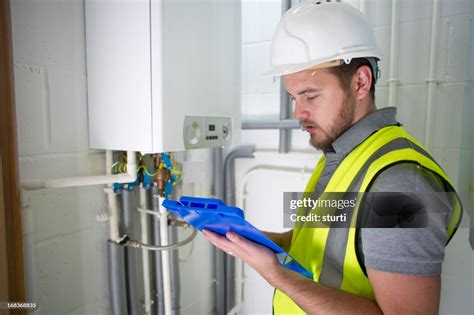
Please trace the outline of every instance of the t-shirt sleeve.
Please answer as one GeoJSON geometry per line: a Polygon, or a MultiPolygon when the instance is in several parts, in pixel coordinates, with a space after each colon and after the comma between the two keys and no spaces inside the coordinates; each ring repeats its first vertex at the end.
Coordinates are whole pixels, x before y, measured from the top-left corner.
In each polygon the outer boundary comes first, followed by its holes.
{"type": "Polygon", "coordinates": [[[382,271],[407,274],[422,275],[437,275],[441,273],[447,239],[446,224],[450,217],[452,205],[445,191],[444,185],[440,178],[437,174],[411,163],[402,163],[388,168],[378,175],[370,189],[369,194],[371,202],[365,202],[362,208],[364,215],[377,218],[367,221],[376,221],[382,217],[382,225],[373,225],[367,224],[362,227],[359,243],[365,267],[382,271]],[[389,197],[383,197],[384,193],[389,193],[389,197]],[[407,218],[407,208],[409,213],[407,218]]]}

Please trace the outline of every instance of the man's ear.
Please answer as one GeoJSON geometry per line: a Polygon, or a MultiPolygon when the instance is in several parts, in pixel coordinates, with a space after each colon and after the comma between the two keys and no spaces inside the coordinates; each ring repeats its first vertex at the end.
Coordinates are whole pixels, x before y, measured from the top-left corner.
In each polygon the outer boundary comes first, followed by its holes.
{"type": "Polygon", "coordinates": [[[353,82],[357,99],[364,99],[368,94],[369,96],[373,78],[372,77],[372,72],[370,67],[366,65],[361,65],[357,70],[353,78],[353,82]]]}

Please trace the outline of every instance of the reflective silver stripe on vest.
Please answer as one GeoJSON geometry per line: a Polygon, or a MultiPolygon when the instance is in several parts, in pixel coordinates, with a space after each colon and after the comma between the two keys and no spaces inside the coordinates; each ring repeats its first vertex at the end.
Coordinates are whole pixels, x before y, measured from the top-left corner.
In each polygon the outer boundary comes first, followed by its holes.
{"type": "MultiPolygon", "coordinates": [[[[325,249],[322,265],[322,270],[318,282],[329,287],[335,288],[339,289],[342,283],[344,261],[346,254],[347,243],[349,234],[349,226],[351,221],[354,208],[348,208],[336,211],[336,215],[343,213],[347,213],[347,219],[343,226],[339,225],[330,229],[327,239],[325,249]]],[[[433,160],[431,156],[423,149],[406,138],[396,138],[383,146],[372,155],[358,172],[349,186],[347,192],[359,192],[360,188],[368,170],[373,162],[389,152],[397,150],[410,148],[433,160]]]]}

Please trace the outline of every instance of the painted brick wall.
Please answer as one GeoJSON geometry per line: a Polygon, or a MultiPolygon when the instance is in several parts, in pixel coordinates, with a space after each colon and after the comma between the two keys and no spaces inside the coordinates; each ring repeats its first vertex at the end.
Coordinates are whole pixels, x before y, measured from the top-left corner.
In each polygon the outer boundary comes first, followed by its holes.
{"type": "MultiPolygon", "coordinates": [[[[86,87],[83,1],[12,1],[12,18],[16,97],[21,178],[28,179],[75,176],[104,173],[103,153],[88,150],[86,87]]],[[[95,216],[104,210],[104,198],[100,187],[47,190],[29,192],[23,191],[24,208],[23,213],[28,298],[40,304],[42,314],[107,314],[109,310],[106,271],[106,244],[107,230],[95,221],[95,216]]]]}

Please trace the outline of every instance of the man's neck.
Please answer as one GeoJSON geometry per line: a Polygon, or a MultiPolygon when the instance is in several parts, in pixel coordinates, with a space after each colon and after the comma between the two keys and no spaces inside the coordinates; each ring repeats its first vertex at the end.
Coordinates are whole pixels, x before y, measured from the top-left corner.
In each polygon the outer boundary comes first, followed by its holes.
{"type": "Polygon", "coordinates": [[[351,126],[355,124],[360,120],[370,114],[376,111],[377,109],[373,101],[368,101],[366,102],[361,102],[357,104],[354,112],[353,119],[351,123],[351,126]]]}

